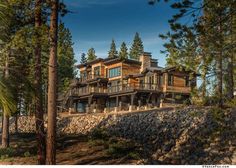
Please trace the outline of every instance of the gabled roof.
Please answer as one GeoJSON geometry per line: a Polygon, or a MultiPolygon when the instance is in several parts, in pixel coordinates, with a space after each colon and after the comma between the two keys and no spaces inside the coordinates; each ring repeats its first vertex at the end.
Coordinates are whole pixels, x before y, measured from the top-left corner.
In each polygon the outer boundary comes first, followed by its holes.
{"type": "MultiPolygon", "coordinates": [[[[175,70],[179,70],[180,69],[176,66],[170,66],[172,67],[167,67],[162,70],[162,72],[170,72],[175,70]]],[[[185,70],[187,69],[183,66],[181,66],[182,70],[183,71],[187,73],[193,73],[198,76],[200,75],[196,72],[192,70],[185,70]]]]}
{"type": "Polygon", "coordinates": [[[130,59],[122,59],[117,57],[112,59],[106,60],[104,60],[104,64],[107,65],[116,63],[121,62],[130,64],[134,64],[141,65],[141,62],[136,60],[130,59]]]}

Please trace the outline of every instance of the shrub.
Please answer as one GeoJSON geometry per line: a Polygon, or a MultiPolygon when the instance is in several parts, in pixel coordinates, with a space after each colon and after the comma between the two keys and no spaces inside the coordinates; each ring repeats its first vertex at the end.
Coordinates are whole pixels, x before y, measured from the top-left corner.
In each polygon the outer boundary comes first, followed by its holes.
{"type": "Polygon", "coordinates": [[[11,157],[15,156],[16,154],[16,152],[14,148],[9,147],[9,148],[4,149],[0,149],[0,152],[1,160],[11,157]]]}
{"type": "Polygon", "coordinates": [[[24,153],[24,157],[30,157],[31,155],[29,151],[28,151],[24,153]]]}
{"type": "Polygon", "coordinates": [[[130,141],[126,140],[121,140],[116,143],[109,144],[109,148],[107,150],[107,154],[111,155],[112,157],[116,158],[128,155],[131,151],[134,152],[136,147],[134,143],[130,141]]]}
{"type": "Polygon", "coordinates": [[[225,104],[229,107],[234,108],[236,107],[236,98],[234,98],[230,100],[227,100],[225,104]]]}
{"type": "Polygon", "coordinates": [[[107,131],[106,130],[101,128],[98,128],[96,129],[91,133],[90,138],[94,140],[97,139],[99,139],[108,140],[109,136],[107,131]]]}
{"type": "Polygon", "coordinates": [[[210,112],[212,116],[215,121],[222,121],[224,118],[224,113],[223,109],[216,107],[212,107],[214,108],[211,108],[210,112]]]}

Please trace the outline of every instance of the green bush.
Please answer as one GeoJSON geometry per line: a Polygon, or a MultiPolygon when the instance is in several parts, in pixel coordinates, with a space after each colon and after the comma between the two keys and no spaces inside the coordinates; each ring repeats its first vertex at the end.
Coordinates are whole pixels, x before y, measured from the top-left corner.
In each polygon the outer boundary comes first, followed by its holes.
{"type": "Polygon", "coordinates": [[[121,140],[116,143],[113,143],[109,144],[109,148],[107,150],[107,154],[108,154],[115,158],[124,156],[128,155],[131,151],[134,152],[136,147],[134,143],[130,141],[126,140],[121,140]]]}
{"type": "Polygon", "coordinates": [[[31,155],[29,151],[28,151],[24,153],[25,158],[26,157],[30,157],[31,155]]]}
{"type": "Polygon", "coordinates": [[[214,108],[211,108],[210,112],[212,116],[215,121],[222,121],[224,118],[224,113],[223,109],[216,107],[212,107],[214,108]]]}
{"type": "Polygon", "coordinates": [[[136,151],[132,152],[131,151],[128,155],[127,154],[128,158],[132,159],[136,159],[136,160],[140,159],[140,154],[136,151]]]}
{"type": "Polygon", "coordinates": [[[225,103],[228,107],[235,108],[236,106],[236,98],[234,98],[232,99],[225,102],[227,103],[225,103]]]}
{"type": "Polygon", "coordinates": [[[1,160],[11,157],[15,156],[16,154],[16,150],[13,148],[10,147],[5,149],[0,149],[0,152],[1,160]]]}
{"type": "Polygon", "coordinates": [[[98,128],[93,131],[92,132],[90,136],[90,139],[94,139],[92,140],[99,139],[108,140],[109,136],[108,132],[104,129],[100,128],[98,128]]]}

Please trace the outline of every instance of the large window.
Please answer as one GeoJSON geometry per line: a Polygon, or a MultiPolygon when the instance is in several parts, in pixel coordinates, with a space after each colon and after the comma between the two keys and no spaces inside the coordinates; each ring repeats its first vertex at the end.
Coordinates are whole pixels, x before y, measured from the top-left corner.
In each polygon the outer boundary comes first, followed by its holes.
{"type": "Polygon", "coordinates": [[[84,79],[85,81],[87,77],[87,73],[84,71],[81,72],[81,76],[82,82],[84,79]]]}
{"type": "Polygon", "coordinates": [[[109,69],[109,78],[116,77],[121,75],[121,67],[117,67],[115,68],[109,69]]]}
{"type": "Polygon", "coordinates": [[[173,86],[174,80],[174,76],[172,74],[168,74],[168,86],[173,86]]]}
{"type": "Polygon", "coordinates": [[[161,85],[163,84],[163,76],[161,75],[158,76],[159,81],[158,84],[161,85]]]}
{"type": "Polygon", "coordinates": [[[100,66],[96,66],[98,67],[94,67],[94,76],[97,77],[100,75],[100,66]]]}

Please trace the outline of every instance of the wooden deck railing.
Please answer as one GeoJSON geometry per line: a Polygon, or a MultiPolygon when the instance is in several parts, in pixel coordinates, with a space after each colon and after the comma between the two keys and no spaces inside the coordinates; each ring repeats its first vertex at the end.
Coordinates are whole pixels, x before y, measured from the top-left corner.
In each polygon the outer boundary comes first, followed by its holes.
{"type": "Polygon", "coordinates": [[[89,80],[100,78],[105,78],[105,75],[98,75],[94,74],[90,74],[88,75],[84,77],[85,76],[80,76],[79,81],[81,82],[85,82],[89,80]]]}
{"type": "Polygon", "coordinates": [[[121,85],[109,86],[107,88],[99,87],[85,87],[75,88],[72,90],[71,91],[70,95],[86,95],[92,93],[115,93],[124,92],[128,92],[136,90],[155,91],[162,91],[167,92],[165,91],[173,92],[186,93],[190,93],[191,89],[190,87],[183,87],[169,86],[165,87],[154,84],[147,83],[143,84],[137,84],[131,83],[133,84],[125,84],[121,85]]]}
{"type": "Polygon", "coordinates": [[[167,86],[165,89],[165,91],[173,92],[186,93],[190,93],[191,91],[191,87],[186,87],[172,86],[167,86]]]}

